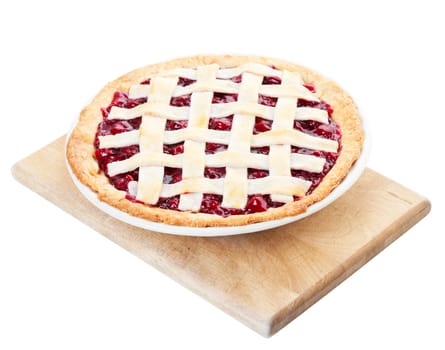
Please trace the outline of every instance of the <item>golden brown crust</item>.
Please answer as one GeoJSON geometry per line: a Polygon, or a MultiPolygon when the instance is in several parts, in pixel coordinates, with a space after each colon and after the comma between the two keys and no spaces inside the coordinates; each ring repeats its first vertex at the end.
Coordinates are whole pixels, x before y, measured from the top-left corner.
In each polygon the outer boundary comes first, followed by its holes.
{"type": "Polygon", "coordinates": [[[334,82],[302,66],[276,59],[252,56],[238,56],[224,55],[222,56],[196,56],[177,59],[167,62],[152,65],[135,70],[107,84],[98,94],[89,105],[82,110],[77,123],[67,141],[66,156],[74,175],[84,184],[96,192],[100,200],[134,216],[157,222],[176,225],[198,227],[223,226],[236,226],[277,219],[302,213],[306,211],[309,206],[325,198],[343,179],[360,154],[363,141],[363,134],[358,111],[351,97],[334,82]],[[311,194],[298,201],[289,203],[278,208],[270,209],[264,212],[244,215],[235,215],[224,218],[216,215],[175,211],[148,206],[143,204],[135,203],[125,199],[125,192],[115,189],[109,182],[105,175],[100,171],[94,155],[94,141],[97,125],[102,119],[100,108],[109,105],[115,90],[128,91],[130,86],[144,80],[160,71],[177,67],[194,67],[206,64],[217,63],[222,67],[236,66],[248,62],[256,62],[275,66],[278,69],[283,69],[300,73],[304,82],[311,83],[316,86],[316,96],[332,105],[334,111],[332,117],[339,124],[342,134],[342,150],[334,166],[321,183],[311,194]]]}

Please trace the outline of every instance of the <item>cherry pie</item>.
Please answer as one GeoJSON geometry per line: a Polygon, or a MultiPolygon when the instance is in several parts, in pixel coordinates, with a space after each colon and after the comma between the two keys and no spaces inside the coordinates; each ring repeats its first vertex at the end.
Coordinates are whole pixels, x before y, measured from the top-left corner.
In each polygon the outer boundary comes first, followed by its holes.
{"type": "Polygon", "coordinates": [[[106,85],[83,111],[67,142],[67,158],[72,171],[79,180],[97,193],[100,200],[134,216],[168,224],[191,226],[225,226],[242,225],[296,215],[305,211],[310,205],[323,199],[340,183],[360,154],[363,138],[358,111],[351,98],[333,82],[306,68],[276,59],[245,56],[195,56],[149,66],[133,71],[106,85]]]}

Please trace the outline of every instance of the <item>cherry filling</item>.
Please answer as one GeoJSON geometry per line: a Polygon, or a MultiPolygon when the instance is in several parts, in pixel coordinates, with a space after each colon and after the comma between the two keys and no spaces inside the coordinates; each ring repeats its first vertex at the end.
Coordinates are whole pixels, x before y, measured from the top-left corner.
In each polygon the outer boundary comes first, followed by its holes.
{"type": "MultiPolygon", "coordinates": [[[[128,183],[132,181],[138,181],[139,169],[113,176],[108,175],[107,167],[110,162],[127,159],[139,152],[139,146],[135,145],[118,148],[99,148],[98,136],[112,135],[139,129],[142,117],[129,120],[108,119],[108,114],[113,106],[125,108],[131,108],[146,102],[147,98],[131,99],[126,93],[117,91],[114,95],[110,105],[101,109],[103,121],[98,125],[95,140],[95,154],[99,167],[109,179],[111,184],[118,190],[127,191],[126,199],[138,202],[133,196],[128,193],[128,183]]],[[[284,205],[284,203],[272,201],[270,195],[255,194],[249,195],[245,209],[222,208],[222,195],[204,193],[199,212],[223,216],[238,215],[261,212],[284,205]]],[[[341,133],[339,127],[331,117],[333,110],[330,105],[323,101],[317,102],[299,99],[297,106],[323,109],[327,111],[329,116],[329,124],[324,124],[314,121],[294,121],[294,128],[307,134],[341,142],[341,133]]],[[[338,153],[324,152],[301,147],[291,146],[291,152],[321,157],[326,160],[322,173],[313,173],[301,170],[291,169],[292,176],[313,182],[306,194],[311,194],[335,164],[341,149],[341,143],[338,153]]],[[[233,115],[220,118],[209,118],[208,129],[228,131],[232,129],[233,115]]],[[[172,184],[182,180],[182,169],[178,168],[165,167],[163,184],[172,184]]],[[[273,121],[256,116],[253,131],[253,135],[271,130],[273,121]]],[[[161,198],[155,206],[166,209],[178,210],[180,195],[171,197],[161,198]]],[[[212,179],[224,178],[227,170],[223,167],[205,167],[204,172],[204,177],[212,179]]],[[[214,93],[212,103],[225,103],[237,101],[237,94],[214,93]]],[[[184,152],[184,141],[176,144],[164,145],[163,152],[167,154],[176,155],[184,152]]],[[[188,120],[167,120],[165,130],[178,130],[187,127],[188,120]]],[[[173,97],[169,103],[173,106],[190,106],[191,95],[182,95],[184,96],[173,97]]],[[[206,154],[212,154],[227,150],[228,146],[224,144],[206,143],[205,148],[206,154]]],[[[269,172],[265,170],[248,168],[247,173],[248,180],[269,176],[269,172]]],[[[257,103],[274,107],[277,102],[277,98],[259,95],[257,103]]],[[[282,80],[278,77],[265,77],[262,84],[280,84],[282,80]]],[[[269,154],[269,147],[251,147],[251,153],[269,154]]],[[[192,84],[194,80],[179,77],[178,85],[185,86],[192,84]]],[[[240,75],[229,79],[235,82],[239,83],[243,77],[240,75]]],[[[315,87],[309,83],[304,86],[311,91],[315,93],[315,87]]],[[[149,84],[151,79],[147,79],[140,84],[149,84]]],[[[293,200],[300,200],[297,196],[293,200]]]]}

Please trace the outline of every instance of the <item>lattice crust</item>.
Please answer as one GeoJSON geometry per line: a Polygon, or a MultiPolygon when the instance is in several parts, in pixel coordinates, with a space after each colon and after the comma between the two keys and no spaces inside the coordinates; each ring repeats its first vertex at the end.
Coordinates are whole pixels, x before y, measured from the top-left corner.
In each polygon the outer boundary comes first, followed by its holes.
{"type": "Polygon", "coordinates": [[[270,194],[272,200],[286,203],[292,201],[294,196],[303,197],[311,185],[310,181],[292,177],[291,168],[319,173],[323,170],[325,160],[315,156],[291,153],[291,145],[295,146],[336,153],[340,145],[335,141],[306,134],[293,128],[294,120],[311,120],[328,124],[328,114],[324,110],[307,107],[297,107],[298,99],[319,101],[317,97],[306,88],[298,73],[278,70],[259,63],[248,63],[235,68],[221,68],[216,64],[202,65],[195,69],[179,68],[165,71],[151,77],[150,84],[132,85],[129,92],[130,98],[147,97],[147,102],[130,109],[113,106],[108,116],[109,119],[131,119],[143,116],[140,129],[113,135],[99,136],[100,148],[121,147],[139,144],[140,152],[125,160],[113,162],[108,165],[108,175],[113,176],[139,168],[139,181],[129,183],[129,192],[138,200],[154,206],[161,197],[180,195],[179,209],[185,211],[199,211],[203,193],[223,195],[222,208],[244,208],[249,194],[270,194]],[[232,131],[208,130],[209,119],[233,115],[232,131]],[[172,184],[163,184],[164,167],[182,168],[182,181],[172,184]],[[253,130],[256,116],[273,121],[271,130],[254,135],[253,130]],[[204,167],[226,167],[226,177],[219,179],[204,178],[204,167]],[[235,93],[239,95],[236,102],[212,104],[213,93],[235,93]],[[173,144],[184,141],[184,150],[182,154],[172,155],[163,153],[163,144],[173,144]],[[171,97],[191,94],[190,107],[177,107],[170,105],[171,97]],[[165,131],[166,119],[173,120],[189,120],[186,128],[177,130],[165,131]],[[227,144],[227,150],[214,154],[205,154],[205,142],[227,144]],[[248,180],[247,168],[265,169],[269,171],[269,177],[248,180]],[[278,98],[275,107],[258,104],[258,94],[278,98]],[[280,77],[281,85],[262,85],[263,77],[280,77]],[[269,155],[251,153],[251,147],[270,146],[269,155]],[[188,86],[178,86],[179,77],[197,80],[188,86]],[[239,83],[228,80],[241,74],[243,79],[239,83]]]}

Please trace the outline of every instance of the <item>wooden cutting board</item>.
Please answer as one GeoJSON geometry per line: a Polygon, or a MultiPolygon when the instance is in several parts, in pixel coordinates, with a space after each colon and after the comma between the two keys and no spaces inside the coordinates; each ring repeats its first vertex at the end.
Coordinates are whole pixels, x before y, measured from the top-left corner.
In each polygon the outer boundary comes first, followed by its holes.
{"type": "Polygon", "coordinates": [[[295,223],[271,230],[250,234],[210,238],[167,235],[140,229],[118,221],[98,210],[84,198],[73,184],[65,167],[64,154],[64,138],[62,137],[14,165],[13,174],[18,181],[71,214],[111,240],[155,267],[264,336],[272,335],[299,315],[404,233],[430,211],[430,204],[427,199],[371,170],[367,169],[352,189],[331,205],[314,215],[295,223]]]}

